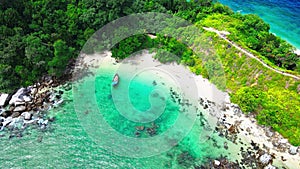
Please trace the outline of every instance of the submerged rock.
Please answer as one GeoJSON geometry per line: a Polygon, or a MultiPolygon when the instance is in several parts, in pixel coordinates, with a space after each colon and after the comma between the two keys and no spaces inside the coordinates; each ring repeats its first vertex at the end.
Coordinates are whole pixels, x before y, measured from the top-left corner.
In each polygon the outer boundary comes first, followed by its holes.
{"type": "Polygon", "coordinates": [[[149,135],[152,136],[156,134],[156,129],[154,128],[147,128],[146,130],[149,135]]]}
{"type": "Polygon", "coordinates": [[[153,86],[156,86],[157,84],[157,82],[155,80],[152,82],[153,86]]]}
{"type": "Polygon", "coordinates": [[[2,124],[4,127],[11,123],[13,120],[13,118],[11,117],[9,117],[5,119],[2,123],[2,124]]]}
{"type": "Polygon", "coordinates": [[[20,112],[13,112],[11,116],[13,118],[19,117],[20,116],[20,112]]]}
{"type": "Polygon", "coordinates": [[[178,164],[186,168],[190,167],[193,163],[195,159],[194,158],[189,152],[182,152],[177,158],[177,160],[178,164]]]}
{"type": "Polygon", "coordinates": [[[142,131],[146,128],[143,126],[136,126],[136,130],[141,131],[142,131]]]}
{"type": "Polygon", "coordinates": [[[1,114],[1,116],[5,118],[9,117],[12,113],[11,111],[2,111],[1,114]]]}

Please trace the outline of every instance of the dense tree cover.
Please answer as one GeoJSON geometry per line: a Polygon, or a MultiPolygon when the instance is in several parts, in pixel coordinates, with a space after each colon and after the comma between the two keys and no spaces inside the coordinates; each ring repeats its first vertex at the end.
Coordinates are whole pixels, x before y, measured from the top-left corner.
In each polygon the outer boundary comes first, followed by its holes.
{"type": "Polygon", "coordinates": [[[158,35],[157,38],[154,39],[156,46],[153,46],[159,50],[156,50],[157,54],[155,56],[160,62],[164,63],[168,62],[172,62],[174,61],[178,63],[181,63],[182,60],[184,60],[183,64],[184,63],[191,66],[194,66],[194,60],[190,58],[193,54],[192,50],[190,49],[184,44],[178,41],[176,40],[178,39],[162,36],[163,35],[158,35]]]}
{"type": "Polygon", "coordinates": [[[97,30],[111,21],[126,15],[133,13],[152,11],[158,12],[173,13],[180,10],[191,9],[191,4],[206,5],[210,4],[211,0],[202,0],[195,3],[188,3],[184,0],[161,1],[157,0],[138,0],[134,1],[130,0],[114,0],[110,1],[98,0],[53,0],[49,1],[43,0],[31,0],[27,1],[21,0],[2,0],[0,3],[0,41],[0,70],[1,74],[0,79],[0,91],[8,92],[18,87],[31,84],[44,74],[51,74],[60,77],[63,73],[63,71],[71,58],[75,58],[89,37],[97,30]]]}
{"type": "MultiPolygon", "coordinates": [[[[219,3],[214,3],[210,0],[201,0],[193,2],[188,2],[184,0],[165,0],[161,1],[155,0],[148,0],[144,1],[138,0],[134,1],[124,0],[120,1],[88,0],[72,0],[62,1],[58,0],[48,1],[42,0],[32,1],[14,0],[16,1],[2,0],[0,8],[1,37],[0,52],[0,71],[2,76],[0,78],[0,91],[9,91],[22,85],[27,85],[31,84],[46,73],[58,76],[62,75],[65,68],[71,58],[75,58],[87,39],[97,30],[109,22],[118,18],[132,13],[152,11],[170,13],[176,15],[194,22],[213,23],[217,25],[214,21],[231,23],[234,27],[235,31],[229,36],[234,40],[240,42],[250,48],[259,52],[275,64],[290,69],[296,69],[297,63],[299,66],[299,57],[292,52],[292,47],[284,41],[269,33],[269,26],[263,22],[260,18],[254,15],[245,15],[235,14],[227,7],[219,3]],[[224,19],[226,15],[230,19],[224,19]]],[[[189,57],[183,56],[188,64],[194,64],[194,60],[189,57]]],[[[175,47],[169,49],[174,51],[175,47]]],[[[119,45],[118,49],[123,49],[119,45]]],[[[140,43],[144,44],[143,39],[140,43]]]]}
{"type": "Polygon", "coordinates": [[[114,46],[111,51],[112,51],[112,56],[118,59],[123,59],[129,56],[135,52],[145,49],[152,48],[154,45],[155,47],[154,43],[149,36],[143,34],[141,35],[135,35],[130,37],[123,40],[119,43],[114,46]]]}
{"type": "Polygon", "coordinates": [[[193,53],[191,49],[190,49],[184,44],[178,41],[174,38],[168,37],[161,35],[157,35],[157,37],[153,39],[152,39],[147,35],[142,34],[144,35],[135,35],[130,37],[123,40],[117,44],[112,48],[112,56],[118,59],[123,59],[129,56],[135,52],[145,49],[148,49],[152,51],[152,52],[156,52],[155,58],[159,60],[159,61],[163,63],[172,62],[174,61],[178,63],[181,63],[181,61],[186,64],[190,66],[194,66],[195,62],[192,58],[193,53]]]}
{"type": "Polygon", "coordinates": [[[236,103],[240,106],[242,111],[245,113],[253,112],[257,112],[257,109],[261,107],[266,99],[266,95],[259,90],[249,87],[242,87],[244,88],[240,88],[230,100],[236,103]]]}
{"type": "Polygon", "coordinates": [[[283,134],[283,136],[288,138],[292,144],[299,145],[299,138],[300,132],[299,128],[300,114],[300,108],[299,104],[300,100],[299,96],[295,93],[291,92],[288,90],[283,90],[279,88],[272,88],[267,91],[262,91],[252,87],[241,87],[232,97],[232,101],[238,104],[245,113],[256,113],[257,117],[259,123],[264,125],[271,126],[274,130],[278,131],[283,134]]]}

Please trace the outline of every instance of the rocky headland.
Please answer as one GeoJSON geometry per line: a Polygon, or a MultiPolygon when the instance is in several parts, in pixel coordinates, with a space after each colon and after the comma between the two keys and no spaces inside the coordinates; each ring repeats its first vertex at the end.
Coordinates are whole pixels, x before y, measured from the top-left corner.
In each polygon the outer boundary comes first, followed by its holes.
{"type": "Polygon", "coordinates": [[[46,129],[49,125],[49,123],[54,121],[55,117],[48,117],[48,111],[53,108],[57,107],[64,102],[63,101],[62,96],[66,90],[71,90],[72,87],[70,83],[65,83],[64,85],[60,85],[59,81],[54,78],[50,76],[44,76],[41,81],[31,86],[19,88],[19,89],[9,94],[1,93],[0,96],[0,136],[4,137],[9,132],[9,138],[16,137],[22,137],[22,132],[29,126],[36,126],[40,129],[46,129]]]}

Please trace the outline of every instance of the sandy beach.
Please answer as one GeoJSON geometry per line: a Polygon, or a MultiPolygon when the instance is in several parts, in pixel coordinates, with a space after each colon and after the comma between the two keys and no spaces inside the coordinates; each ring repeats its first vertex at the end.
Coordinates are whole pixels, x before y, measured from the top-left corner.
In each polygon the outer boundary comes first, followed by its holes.
{"type": "Polygon", "coordinates": [[[293,52],[296,53],[298,55],[300,55],[300,49],[297,49],[293,52]]]}
{"type": "MultiPolygon", "coordinates": [[[[191,72],[188,68],[182,65],[172,64],[162,64],[158,61],[152,58],[154,54],[151,54],[144,50],[143,53],[133,57],[131,57],[119,63],[112,57],[110,52],[106,52],[103,54],[85,55],[76,67],[79,68],[91,66],[95,68],[108,66],[109,67],[114,66],[116,71],[126,69],[132,75],[137,71],[147,67],[150,68],[157,68],[166,71],[171,75],[173,80],[181,85],[181,88],[187,92],[187,97],[192,96],[197,88],[197,97],[213,102],[221,107],[227,107],[226,109],[219,112],[221,118],[217,118],[224,123],[228,130],[232,125],[236,125],[238,131],[236,135],[245,144],[234,144],[235,147],[229,147],[229,151],[233,151],[237,150],[241,147],[246,147],[250,146],[252,141],[258,145],[260,149],[264,150],[268,155],[272,156],[273,165],[281,168],[283,167],[292,169],[296,168],[300,168],[300,155],[296,148],[296,154],[293,155],[289,153],[291,145],[278,133],[272,131],[272,136],[267,136],[266,133],[269,132],[265,127],[259,126],[253,117],[248,117],[239,110],[236,105],[230,103],[230,98],[228,94],[217,89],[216,86],[211,83],[206,79],[201,76],[197,76],[191,72]],[[283,144],[286,148],[283,150],[277,147],[283,144]],[[192,88],[194,86],[189,84],[194,83],[196,88],[192,88]],[[278,145],[274,145],[275,141],[278,145]]],[[[242,157],[236,152],[238,158],[242,159],[242,157]]],[[[271,161],[269,165],[271,169],[271,161]]]]}

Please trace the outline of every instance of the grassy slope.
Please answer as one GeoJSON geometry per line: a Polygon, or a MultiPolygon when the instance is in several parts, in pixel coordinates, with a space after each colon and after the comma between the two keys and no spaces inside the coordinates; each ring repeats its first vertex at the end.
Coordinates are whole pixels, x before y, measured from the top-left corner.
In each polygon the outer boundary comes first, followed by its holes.
{"type": "MultiPolygon", "coordinates": [[[[292,78],[284,76],[266,68],[257,61],[246,56],[244,54],[233,47],[229,47],[227,42],[226,42],[213,33],[207,32],[204,36],[212,37],[217,56],[221,60],[225,72],[226,82],[226,87],[233,98],[236,96],[236,92],[248,86],[265,94],[267,98],[263,101],[265,102],[261,107],[257,107],[256,111],[251,113],[256,113],[260,124],[271,126],[285,137],[288,138],[291,143],[295,145],[300,145],[300,118],[299,114],[300,110],[300,100],[299,95],[297,92],[297,88],[300,83],[292,78]],[[271,110],[270,107],[274,107],[274,110],[271,110]],[[268,118],[272,115],[272,119],[268,118]]],[[[191,71],[197,72],[197,70],[194,66],[191,71]]]]}
{"type": "MultiPolygon", "coordinates": [[[[239,19],[232,17],[233,16],[222,14],[217,13],[210,15],[204,19],[200,24],[198,21],[197,25],[200,26],[212,27],[218,30],[223,30],[232,33],[227,37],[232,40],[234,39],[234,36],[238,36],[239,32],[237,29],[238,26],[242,24],[243,21],[242,21],[239,19]]],[[[238,44],[245,49],[249,51],[265,62],[267,64],[272,67],[282,71],[285,72],[296,75],[299,75],[299,72],[295,71],[287,70],[283,68],[279,67],[270,61],[265,57],[263,56],[258,52],[249,48],[248,46],[241,41],[234,41],[238,44]]]]}

